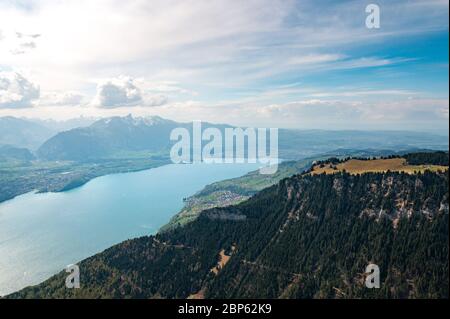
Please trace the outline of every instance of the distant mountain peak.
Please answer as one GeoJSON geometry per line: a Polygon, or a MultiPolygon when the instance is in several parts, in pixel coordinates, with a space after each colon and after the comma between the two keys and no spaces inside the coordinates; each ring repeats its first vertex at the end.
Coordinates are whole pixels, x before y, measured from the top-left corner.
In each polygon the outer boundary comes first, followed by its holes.
{"type": "Polygon", "coordinates": [[[143,118],[147,125],[153,125],[169,123],[173,123],[173,121],[154,115],[156,116],[150,116],[143,118]]]}
{"type": "Polygon", "coordinates": [[[101,119],[95,122],[94,126],[113,124],[111,123],[121,123],[129,125],[138,126],[143,125],[147,126],[151,126],[163,124],[176,123],[172,121],[158,116],[147,116],[143,117],[137,116],[133,116],[131,113],[126,116],[115,116],[101,119]]]}

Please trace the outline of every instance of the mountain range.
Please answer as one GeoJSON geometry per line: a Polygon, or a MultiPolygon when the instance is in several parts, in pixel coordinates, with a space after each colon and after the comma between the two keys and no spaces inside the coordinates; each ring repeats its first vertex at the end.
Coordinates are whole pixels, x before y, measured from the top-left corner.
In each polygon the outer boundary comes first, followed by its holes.
{"type": "MultiPolygon", "coordinates": [[[[45,161],[64,160],[72,161],[101,160],[112,158],[125,158],[146,157],[156,155],[168,157],[170,148],[175,142],[169,140],[171,130],[175,128],[185,128],[192,132],[192,123],[182,123],[169,120],[157,116],[145,117],[134,117],[130,115],[123,117],[112,117],[95,120],[88,118],[83,118],[60,122],[22,119],[7,117],[0,118],[0,145],[5,144],[21,148],[27,148],[34,152],[37,158],[45,161]]],[[[385,149],[406,150],[427,148],[448,150],[448,137],[427,133],[403,131],[356,131],[346,130],[338,131],[279,129],[279,154],[280,158],[291,160],[309,157],[340,149],[371,149],[376,150],[385,149]]],[[[215,127],[222,131],[226,128],[232,126],[224,124],[202,123],[202,128],[215,127]]]]}

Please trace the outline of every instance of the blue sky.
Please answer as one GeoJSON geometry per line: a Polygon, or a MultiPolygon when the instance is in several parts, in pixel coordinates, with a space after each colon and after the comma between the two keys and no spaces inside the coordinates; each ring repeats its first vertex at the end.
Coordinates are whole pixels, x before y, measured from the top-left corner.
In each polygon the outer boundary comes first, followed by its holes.
{"type": "Polygon", "coordinates": [[[233,1],[143,1],[60,1],[42,0],[38,1],[0,1],[0,115],[59,118],[122,115],[130,113],[137,116],[157,115],[183,121],[201,120],[249,126],[348,129],[404,129],[448,132],[448,1],[436,0],[408,1],[286,1],[266,0],[233,1]],[[380,9],[380,29],[369,29],[365,27],[366,5],[376,3],[380,9]]]}

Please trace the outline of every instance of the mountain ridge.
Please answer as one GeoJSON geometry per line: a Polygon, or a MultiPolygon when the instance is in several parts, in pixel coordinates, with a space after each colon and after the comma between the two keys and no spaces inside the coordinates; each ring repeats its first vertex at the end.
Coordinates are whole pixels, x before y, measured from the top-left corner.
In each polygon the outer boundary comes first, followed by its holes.
{"type": "MultiPolygon", "coordinates": [[[[168,155],[172,143],[169,138],[171,131],[175,128],[184,128],[192,132],[192,123],[181,123],[159,117],[134,117],[129,115],[123,118],[119,116],[101,119],[86,127],[77,128],[56,134],[41,145],[37,152],[39,158],[47,160],[70,160],[77,161],[132,156],[153,153],[168,155]]],[[[279,129],[279,156],[284,159],[298,159],[325,153],[333,149],[344,148],[362,149],[366,148],[381,149],[389,148],[398,150],[416,148],[448,149],[448,141],[446,137],[430,134],[405,131],[357,131],[358,134],[351,130],[338,131],[279,129]]],[[[203,121],[202,128],[215,127],[221,130],[234,127],[226,124],[214,124],[203,121]]]]}

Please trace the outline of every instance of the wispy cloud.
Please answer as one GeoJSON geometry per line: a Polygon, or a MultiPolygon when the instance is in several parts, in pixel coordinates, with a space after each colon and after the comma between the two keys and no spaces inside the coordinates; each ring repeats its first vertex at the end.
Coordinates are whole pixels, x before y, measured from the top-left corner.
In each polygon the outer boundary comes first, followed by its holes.
{"type": "Polygon", "coordinates": [[[335,61],[342,60],[345,56],[337,54],[310,54],[303,56],[299,56],[290,58],[287,62],[288,65],[308,65],[322,63],[334,62],[335,61]]]}
{"type": "Polygon", "coordinates": [[[327,92],[312,93],[308,96],[320,98],[327,97],[351,97],[372,96],[379,96],[377,97],[384,96],[411,96],[418,95],[419,92],[407,90],[372,90],[368,89],[364,90],[358,89],[343,91],[335,91],[331,90],[327,92]]]}
{"type": "MultiPolygon", "coordinates": [[[[111,0],[99,1],[80,0],[66,1],[37,0],[18,3],[0,2],[0,62],[10,70],[28,70],[33,79],[31,88],[41,87],[43,94],[32,94],[21,102],[12,103],[12,85],[3,90],[3,105],[75,106],[84,105],[82,111],[73,106],[69,112],[160,112],[170,115],[172,110],[187,104],[205,116],[246,118],[247,114],[260,114],[264,109],[276,111],[275,105],[283,105],[300,100],[337,100],[347,103],[361,103],[361,108],[371,107],[369,103],[421,97],[441,99],[448,97],[448,90],[440,83],[448,81],[448,59],[436,58],[436,53],[427,52],[425,42],[443,32],[448,35],[448,1],[379,1],[382,17],[380,30],[365,28],[365,1],[326,2],[285,0],[226,0],[208,1],[140,0],[128,2],[111,0]],[[430,65],[447,64],[447,69],[427,72],[430,65]],[[352,85],[356,87],[348,90],[335,87],[352,85]],[[415,46],[415,41],[425,41],[422,46],[415,46]]],[[[192,113],[173,114],[189,119],[192,113]]],[[[349,108],[358,114],[360,108],[349,108]]],[[[404,113],[408,110],[398,106],[404,113]]]]}

